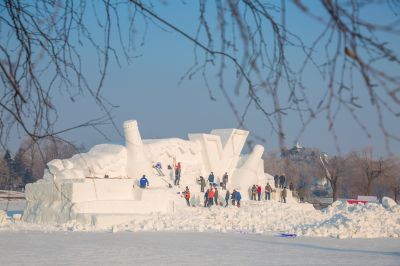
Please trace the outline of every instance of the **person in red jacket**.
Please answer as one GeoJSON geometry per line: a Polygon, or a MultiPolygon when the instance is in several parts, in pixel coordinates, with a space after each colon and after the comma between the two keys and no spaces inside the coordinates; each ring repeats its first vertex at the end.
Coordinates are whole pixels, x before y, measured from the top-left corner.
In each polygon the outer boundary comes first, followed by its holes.
{"type": "Polygon", "coordinates": [[[175,167],[175,179],[174,184],[175,186],[179,186],[180,179],[181,175],[181,164],[179,161],[178,163],[175,167]]]}
{"type": "Polygon", "coordinates": [[[186,190],[184,192],[184,196],[187,203],[187,206],[190,207],[190,201],[189,203],[190,197],[190,192],[188,187],[186,187],[186,190]]]}
{"type": "Polygon", "coordinates": [[[262,191],[261,192],[261,187],[259,184],[257,188],[258,197],[258,201],[262,200],[261,199],[261,195],[262,191]]]}
{"type": "Polygon", "coordinates": [[[212,187],[209,189],[208,198],[208,207],[211,207],[213,204],[214,199],[214,195],[215,193],[213,188],[212,187]]]}

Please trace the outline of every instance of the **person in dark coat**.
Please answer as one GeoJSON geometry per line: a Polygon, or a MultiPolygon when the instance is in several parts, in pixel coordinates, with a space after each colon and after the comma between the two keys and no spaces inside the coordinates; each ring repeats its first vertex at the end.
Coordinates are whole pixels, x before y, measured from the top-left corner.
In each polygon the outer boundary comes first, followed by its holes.
{"type": "Polygon", "coordinates": [[[270,200],[270,197],[272,192],[272,188],[269,183],[268,181],[267,184],[265,187],[265,200],[270,200]]]}
{"type": "Polygon", "coordinates": [[[204,189],[206,185],[206,182],[203,176],[200,176],[200,180],[201,192],[204,192],[204,189]]]}
{"type": "Polygon", "coordinates": [[[218,196],[219,192],[217,188],[218,187],[215,187],[214,198],[215,205],[218,206],[218,196]]]}
{"type": "Polygon", "coordinates": [[[289,190],[294,191],[294,187],[293,182],[290,182],[289,186],[289,190]]]}
{"type": "Polygon", "coordinates": [[[255,184],[252,186],[251,193],[251,200],[256,200],[257,190],[257,188],[255,184]]]}
{"type": "Polygon", "coordinates": [[[274,177],[274,187],[277,188],[278,188],[278,181],[279,177],[280,176],[276,175],[274,177]]]}
{"type": "Polygon", "coordinates": [[[208,178],[209,184],[212,185],[213,185],[215,177],[214,176],[213,172],[211,172],[208,178]]]}
{"type": "Polygon", "coordinates": [[[235,206],[236,200],[236,190],[234,189],[231,195],[232,205],[235,206]]]}
{"type": "Polygon", "coordinates": [[[305,191],[305,190],[304,186],[303,186],[299,188],[298,191],[298,195],[300,203],[304,203],[305,191]]]}
{"type": "Polygon", "coordinates": [[[230,195],[230,191],[228,190],[226,190],[225,199],[226,204],[225,206],[226,208],[229,204],[230,195]]]}
{"type": "Polygon", "coordinates": [[[204,207],[207,207],[208,205],[208,196],[209,190],[208,188],[204,195],[204,207]]]}
{"type": "Polygon", "coordinates": [[[286,203],[287,191],[286,187],[284,187],[284,188],[281,192],[281,201],[284,203],[286,203]]]}
{"type": "Polygon", "coordinates": [[[226,171],[225,174],[223,176],[223,187],[221,188],[226,189],[226,186],[228,182],[228,175],[226,171]]]}
{"type": "Polygon", "coordinates": [[[282,174],[279,178],[279,188],[284,188],[285,180],[285,176],[283,175],[282,174]]]}

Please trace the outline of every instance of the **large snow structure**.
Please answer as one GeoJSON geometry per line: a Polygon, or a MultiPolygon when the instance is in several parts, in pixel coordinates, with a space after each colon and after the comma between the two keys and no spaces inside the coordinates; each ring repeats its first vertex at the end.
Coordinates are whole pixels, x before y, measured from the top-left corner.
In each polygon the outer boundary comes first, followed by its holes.
{"type": "Polygon", "coordinates": [[[189,134],[189,141],[177,138],[142,140],[139,131],[137,121],[133,120],[124,122],[125,146],[108,144],[96,145],[88,152],[75,155],[71,159],[55,160],[48,163],[43,179],[26,186],[26,193],[27,204],[23,217],[24,221],[43,223],[57,223],[61,224],[71,222],[93,225],[98,227],[121,223],[131,219],[133,214],[140,214],[154,212],[172,212],[181,205],[185,204],[178,194],[185,186],[189,186],[192,192],[192,201],[200,202],[199,186],[196,181],[200,175],[207,178],[210,172],[214,172],[216,183],[221,182],[223,174],[227,172],[229,176],[228,188],[241,190],[244,195],[248,188],[254,184],[264,185],[265,179],[262,157],[264,148],[258,144],[248,156],[240,156],[249,132],[244,130],[234,129],[224,129],[212,130],[210,134],[189,134]],[[174,164],[179,162],[182,166],[180,188],[172,186],[174,178],[174,164]],[[149,180],[150,186],[146,189],[138,188],[138,181],[144,173],[149,180]],[[160,161],[163,167],[160,173],[151,166],[160,161]],[[173,169],[168,169],[168,164],[173,169]]]}

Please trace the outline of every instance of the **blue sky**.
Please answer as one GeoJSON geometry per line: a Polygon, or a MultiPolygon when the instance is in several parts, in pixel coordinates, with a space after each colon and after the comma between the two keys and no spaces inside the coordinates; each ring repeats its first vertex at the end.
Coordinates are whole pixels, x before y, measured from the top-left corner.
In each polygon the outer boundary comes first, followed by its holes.
{"type": "MultiPolygon", "coordinates": [[[[122,122],[129,119],[138,120],[142,138],[162,138],[175,137],[186,138],[188,133],[207,132],[215,128],[236,128],[238,124],[229,106],[218,88],[217,73],[210,70],[208,77],[216,101],[211,101],[201,74],[179,84],[180,79],[193,63],[193,44],[170,30],[163,30],[150,23],[144,44],[140,47],[140,35],[143,31],[144,24],[140,22],[136,24],[139,38],[139,45],[133,54],[139,56],[129,64],[122,58],[120,68],[114,61],[110,63],[102,94],[112,103],[118,106],[112,113],[116,124],[122,130],[122,122]]],[[[345,112],[340,114],[336,126],[342,153],[372,145],[377,154],[385,154],[384,139],[377,125],[376,115],[372,108],[363,108],[360,113],[360,118],[367,124],[372,136],[370,140],[345,112]]],[[[74,103],[66,99],[66,95],[55,94],[54,101],[59,106],[59,119],[56,127],[61,129],[101,115],[99,109],[88,94],[80,96],[74,103]]],[[[167,6],[156,1],[155,9],[160,11],[162,17],[176,24],[190,34],[194,36],[198,21],[197,5],[191,5],[195,1],[185,4],[172,1],[167,6]]],[[[321,115],[310,124],[299,140],[303,146],[316,147],[331,154],[337,152],[324,115],[321,115]]],[[[309,45],[314,39],[322,27],[300,12],[292,5],[288,4],[287,24],[290,31],[298,35],[309,45]]],[[[104,126],[100,128],[106,134],[108,139],[90,128],[76,130],[62,136],[77,144],[83,144],[88,148],[96,144],[108,142],[123,143],[123,138],[110,126],[104,126]]],[[[246,119],[248,129],[266,140],[263,144],[268,151],[278,148],[278,139],[262,114],[252,105],[246,119]]],[[[312,68],[305,72],[303,79],[312,98],[319,99],[325,82],[312,68]]],[[[91,82],[96,83],[97,59],[90,47],[82,47],[85,71],[91,82]]],[[[300,126],[298,117],[291,114],[285,117],[284,124],[287,146],[293,146],[300,126]]],[[[237,108],[242,111],[248,100],[244,88],[239,96],[233,94],[234,74],[227,74],[227,88],[237,108]]],[[[396,15],[384,4],[377,9],[369,10],[365,13],[366,17],[382,23],[396,15]]],[[[400,127],[399,118],[385,117],[391,131],[400,135],[400,127]]],[[[288,47],[287,56],[293,64],[300,58],[297,51],[288,47]]],[[[368,100],[363,84],[359,82],[359,95],[362,100],[368,100]]],[[[399,52],[394,42],[399,39],[392,36],[382,36],[399,52]]],[[[400,155],[400,143],[391,142],[392,151],[400,155]]],[[[16,135],[12,142],[17,144],[21,136],[16,135]]],[[[263,95],[264,103],[268,102],[267,96],[263,95]]],[[[316,4],[315,11],[319,13],[320,9],[316,4]]],[[[322,51],[317,51],[317,55],[322,55],[322,51]]]]}

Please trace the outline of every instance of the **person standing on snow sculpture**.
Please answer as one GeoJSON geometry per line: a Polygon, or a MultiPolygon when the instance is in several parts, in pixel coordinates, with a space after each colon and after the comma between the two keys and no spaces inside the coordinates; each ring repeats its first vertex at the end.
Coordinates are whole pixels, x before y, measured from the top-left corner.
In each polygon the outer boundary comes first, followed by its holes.
{"type": "Polygon", "coordinates": [[[294,191],[294,187],[293,182],[290,182],[289,187],[289,189],[290,191],[294,191]]]}
{"type": "Polygon", "coordinates": [[[269,183],[268,181],[267,184],[265,187],[265,200],[270,200],[270,197],[272,192],[272,188],[269,183]]]}
{"type": "Polygon", "coordinates": [[[149,186],[149,182],[145,175],[143,175],[139,182],[140,186],[140,188],[147,188],[145,187],[149,186]]]}
{"type": "Polygon", "coordinates": [[[152,165],[153,168],[156,169],[158,175],[160,176],[164,176],[164,175],[162,171],[162,166],[161,162],[157,162],[157,163],[152,165]]]}
{"type": "Polygon", "coordinates": [[[257,188],[255,184],[254,183],[251,189],[251,200],[256,200],[257,190],[257,188]]]}
{"type": "Polygon", "coordinates": [[[261,196],[262,190],[260,185],[257,186],[258,201],[262,200],[261,199],[261,196]]]}
{"type": "Polygon", "coordinates": [[[276,175],[274,177],[274,185],[275,189],[278,188],[278,181],[279,177],[280,176],[276,175]]]}
{"type": "Polygon", "coordinates": [[[181,175],[181,165],[179,161],[175,168],[175,180],[174,184],[175,186],[179,186],[180,179],[181,175]]]}
{"type": "Polygon", "coordinates": [[[304,203],[305,192],[304,185],[303,185],[299,188],[298,189],[298,193],[299,201],[300,203],[304,203]]]}
{"type": "Polygon", "coordinates": [[[279,178],[279,188],[282,188],[280,189],[284,188],[285,180],[285,176],[282,174],[279,178]]]}
{"type": "Polygon", "coordinates": [[[239,209],[240,205],[241,195],[239,191],[236,191],[236,196],[237,206],[239,209]]]}
{"type": "Polygon", "coordinates": [[[201,192],[204,192],[204,187],[205,189],[206,183],[205,178],[202,176],[200,176],[200,182],[201,188],[201,192]]]}
{"type": "Polygon", "coordinates": [[[215,187],[214,198],[215,205],[218,206],[218,196],[219,192],[217,188],[218,187],[215,187]]]}
{"type": "Polygon", "coordinates": [[[204,207],[207,207],[208,205],[208,198],[209,190],[208,188],[204,195],[204,207]]]}
{"type": "Polygon", "coordinates": [[[208,179],[210,186],[212,186],[214,182],[214,177],[215,179],[213,172],[211,172],[208,178],[208,179]]]}
{"type": "Polygon", "coordinates": [[[281,192],[281,202],[286,203],[287,191],[286,187],[284,187],[284,188],[281,192]]]}
{"type": "Polygon", "coordinates": [[[226,171],[225,174],[223,176],[223,185],[222,189],[225,189],[226,191],[226,186],[228,182],[228,175],[226,171]]]}
{"type": "Polygon", "coordinates": [[[230,191],[228,190],[226,190],[225,199],[226,204],[225,206],[226,208],[229,204],[230,195],[230,191]]]}
{"type": "Polygon", "coordinates": [[[213,205],[214,197],[214,191],[212,187],[210,187],[208,194],[208,207],[211,207],[213,205]]]}
{"type": "Polygon", "coordinates": [[[188,207],[190,207],[190,201],[189,203],[190,197],[190,192],[188,187],[186,185],[186,188],[184,192],[183,193],[188,207]]]}
{"type": "Polygon", "coordinates": [[[235,206],[236,200],[236,193],[237,193],[235,189],[234,189],[231,195],[232,205],[235,206]]]}

